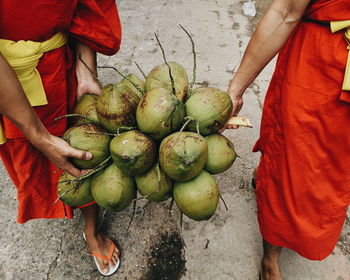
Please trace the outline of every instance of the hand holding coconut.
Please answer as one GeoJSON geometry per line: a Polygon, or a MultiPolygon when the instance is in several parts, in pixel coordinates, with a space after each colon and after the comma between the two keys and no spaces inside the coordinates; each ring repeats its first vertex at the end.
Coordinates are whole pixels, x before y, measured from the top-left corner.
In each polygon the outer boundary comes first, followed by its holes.
{"type": "Polygon", "coordinates": [[[81,151],[73,148],[63,140],[61,138],[54,136],[48,132],[39,119],[32,108],[15,74],[4,58],[0,54],[0,79],[3,81],[0,85],[0,113],[2,114],[12,121],[25,135],[32,144],[43,153],[59,168],[74,176],[79,176],[83,173],[73,165],[69,160],[69,158],[77,158],[87,160],[92,158],[91,152],[81,151]]]}

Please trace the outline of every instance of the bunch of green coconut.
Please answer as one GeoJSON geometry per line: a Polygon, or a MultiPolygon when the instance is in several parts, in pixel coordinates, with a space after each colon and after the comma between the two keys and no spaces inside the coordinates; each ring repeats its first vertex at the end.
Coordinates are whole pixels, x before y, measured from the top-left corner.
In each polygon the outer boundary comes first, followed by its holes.
{"type": "MultiPolygon", "coordinates": [[[[118,211],[125,209],[136,199],[138,190],[140,196],[150,201],[160,202],[173,198],[180,211],[190,218],[197,221],[206,220],[214,215],[220,198],[220,192],[216,181],[212,175],[223,172],[230,168],[237,156],[232,143],[218,131],[223,128],[230,117],[232,106],[231,99],[227,93],[211,87],[202,87],[192,90],[195,79],[189,84],[187,72],[182,66],[174,62],[167,62],[164,55],[165,64],[154,67],[143,80],[131,73],[118,83],[105,86],[101,95],[84,95],[79,101],[75,109],[75,116],[80,116],[74,126],[68,129],[62,137],[74,148],[91,152],[93,157],[90,161],[71,159],[78,168],[93,170],[81,177],[75,178],[65,173],[61,175],[60,182],[58,186],[60,199],[68,205],[76,207],[95,201],[102,208],[118,211]]],[[[191,37],[193,49],[194,45],[191,37]]]]}

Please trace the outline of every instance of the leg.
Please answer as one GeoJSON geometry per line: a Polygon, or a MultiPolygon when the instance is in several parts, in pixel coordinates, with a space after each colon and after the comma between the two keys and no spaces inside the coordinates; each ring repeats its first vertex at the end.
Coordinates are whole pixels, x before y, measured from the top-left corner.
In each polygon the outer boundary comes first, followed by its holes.
{"type": "MultiPolygon", "coordinates": [[[[85,219],[85,233],[88,247],[89,251],[93,251],[99,253],[103,255],[108,255],[109,244],[108,239],[100,233],[98,231],[98,216],[99,210],[98,205],[94,204],[80,209],[81,210],[85,219]]],[[[113,255],[112,260],[111,258],[112,265],[115,265],[118,259],[120,254],[117,248],[116,248],[113,255]]],[[[107,273],[109,269],[105,261],[99,260],[100,266],[102,268],[104,273],[107,273]]]]}
{"type": "Polygon", "coordinates": [[[279,260],[280,254],[282,247],[275,246],[270,244],[264,240],[263,241],[263,248],[264,252],[263,257],[261,264],[261,280],[279,280],[283,279],[281,277],[279,265],[279,260]]]}

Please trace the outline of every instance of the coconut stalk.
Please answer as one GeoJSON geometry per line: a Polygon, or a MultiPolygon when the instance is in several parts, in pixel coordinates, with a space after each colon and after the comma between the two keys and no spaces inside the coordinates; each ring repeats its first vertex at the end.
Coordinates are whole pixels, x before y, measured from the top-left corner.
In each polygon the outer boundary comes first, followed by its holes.
{"type": "Polygon", "coordinates": [[[225,207],[226,211],[229,211],[228,207],[226,203],[221,194],[219,194],[219,197],[220,199],[223,203],[225,207]]]}
{"type": "Polygon", "coordinates": [[[80,52],[79,55],[79,59],[88,70],[92,75],[93,77],[102,89],[103,86],[101,82],[98,78],[97,73],[93,71],[92,70],[86,63],[82,58],[80,52]]]}
{"type": "Polygon", "coordinates": [[[55,118],[55,121],[57,121],[64,118],[77,117],[82,118],[90,122],[91,123],[98,125],[99,125],[99,123],[89,118],[84,115],[78,114],[69,114],[65,115],[55,118]]]}
{"type": "Polygon", "coordinates": [[[154,34],[155,36],[158,44],[161,49],[162,53],[163,59],[169,70],[169,76],[171,81],[172,91],[175,96],[176,96],[176,92],[174,79],[172,75],[171,68],[166,59],[165,52],[163,47],[161,43],[157,34],[155,32],[154,34]]]}
{"type": "Polygon", "coordinates": [[[173,196],[170,202],[169,209],[169,216],[171,216],[171,214],[173,207],[174,203],[174,199],[173,196]]]}
{"type": "Polygon", "coordinates": [[[142,75],[145,79],[147,78],[146,74],[144,72],[137,62],[135,62],[135,64],[142,75]]]}
{"type": "Polygon", "coordinates": [[[101,170],[107,166],[110,160],[111,161],[112,159],[110,155],[108,158],[95,167],[95,168],[88,172],[80,176],[73,180],[66,180],[58,182],[58,184],[65,183],[75,183],[73,187],[62,194],[58,196],[58,197],[53,203],[51,207],[57,203],[60,198],[64,196],[67,193],[77,188],[79,182],[93,175],[101,170]]]}
{"type": "Polygon", "coordinates": [[[197,63],[195,45],[193,39],[193,38],[185,28],[180,24],[179,25],[182,29],[187,35],[190,39],[192,45],[193,63],[193,73],[192,82],[190,84],[188,96],[191,96],[193,88],[194,83],[195,85],[196,77],[196,71],[197,63]]]}
{"type": "Polygon", "coordinates": [[[132,215],[130,219],[129,223],[126,229],[126,233],[128,231],[134,219],[136,211],[136,205],[137,201],[135,200],[133,203],[133,210],[132,215]]]}
{"type": "Polygon", "coordinates": [[[113,69],[115,71],[121,76],[125,79],[131,84],[143,95],[146,93],[135,83],[131,80],[124,74],[116,68],[111,66],[97,66],[98,68],[103,69],[113,69]]]}

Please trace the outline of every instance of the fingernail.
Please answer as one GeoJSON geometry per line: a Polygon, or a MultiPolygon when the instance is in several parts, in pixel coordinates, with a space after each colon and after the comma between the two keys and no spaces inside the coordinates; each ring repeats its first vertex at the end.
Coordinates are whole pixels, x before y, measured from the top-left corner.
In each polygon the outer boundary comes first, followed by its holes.
{"type": "Polygon", "coordinates": [[[85,159],[88,160],[92,159],[92,154],[88,152],[89,153],[86,153],[85,159]]]}

